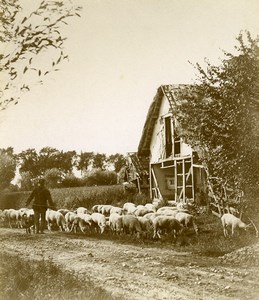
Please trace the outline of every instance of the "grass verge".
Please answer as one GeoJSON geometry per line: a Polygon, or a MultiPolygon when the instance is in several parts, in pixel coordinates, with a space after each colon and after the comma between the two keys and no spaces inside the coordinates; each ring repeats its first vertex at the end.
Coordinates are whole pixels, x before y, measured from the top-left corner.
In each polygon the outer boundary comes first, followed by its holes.
{"type": "Polygon", "coordinates": [[[19,300],[23,299],[30,300],[35,300],[39,299],[44,300],[68,300],[72,299],[105,300],[117,300],[117,299],[101,288],[96,286],[91,282],[80,279],[76,274],[63,270],[56,266],[52,263],[47,261],[26,261],[16,256],[4,253],[0,253],[0,299],[13,300],[19,300]]]}

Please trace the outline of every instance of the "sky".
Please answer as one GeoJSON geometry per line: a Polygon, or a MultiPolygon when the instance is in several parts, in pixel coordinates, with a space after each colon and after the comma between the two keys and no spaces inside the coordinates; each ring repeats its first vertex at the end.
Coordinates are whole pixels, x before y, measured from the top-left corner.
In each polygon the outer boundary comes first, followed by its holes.
{"type": "MultiPolygon", "coordinates": [[[[64,49],[69,56],[69,61],[63,64],[61,70],[53,73],[45,79],[43,85],[34,87],[31,91],[24,95],[18,105],[10,105],[6,111],[0,111],[0,148],[13,147],[16,153],[32,148],[39,150],[47,146],[66,151],[72,150],[88,152],[104,153],[108,155],[118,153],[124,154],[137,150],[148,110],[159,86],[165,84],[192,83],[195,78],[195,69],[190,63],[202,62],[206,56],[212,63],[218,64],[223,55],[222,50],[233,51],[237,36],[241,30],[249,30],[254,38],[259,32],[259,0],[98,0],[74,0],[83,7],[80,18],[69,19],[69,25],[64,28],[67,39],[64,49]]],[[[34,0],[24,0],[26,10],[34,0]]]]}

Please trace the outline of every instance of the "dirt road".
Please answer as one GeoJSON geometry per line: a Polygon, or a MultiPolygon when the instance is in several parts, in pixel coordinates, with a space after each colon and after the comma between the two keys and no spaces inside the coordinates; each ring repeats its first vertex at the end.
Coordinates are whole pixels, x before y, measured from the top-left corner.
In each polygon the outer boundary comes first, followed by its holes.
{"type": "MultiPolygon", "coordinates": [[[[54,232],[41,235],[26,235],[23,230],[0,228],[0,243],[1,251],[18,255],[27,259],[48,259],[61,267],[75,272],[80,276],[88,278],[98,286],[102,287],[114,295],[123,297],[125,299],[153,299],[157,300],[162,299],[207,299],[212,300],[231,299],[235,300],[242,299],[259,299],[259,267],[249,260],[242,259],[237,266],[230,261],[235,259],[235,253],[225,259],[212,257],[204,257],[186,253],[175,252],[173,246],[161,247],[157,245],[149,247],[143,244],[137,245],[130,245],[103,238],[99,239],[54,232]]],[[[258,255],[259,250],[258,243],[253,250],[254,255],[258,255]]]]}

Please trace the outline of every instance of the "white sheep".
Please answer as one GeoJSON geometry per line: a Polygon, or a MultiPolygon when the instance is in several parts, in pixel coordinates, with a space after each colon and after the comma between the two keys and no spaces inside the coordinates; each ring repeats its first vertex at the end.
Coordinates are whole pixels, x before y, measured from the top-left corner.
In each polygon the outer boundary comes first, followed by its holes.
{"type": "Polygon", "coordinates": [[[178,211],[176,207],[166,206],[158,208],[156,212],[159,213],[160,213],[166,210],[178,211]]]}
{"type": "Polygon", "coordinates": [[[79,220],[79,225],[78,223],[80,230],[84,233],[86,233],[87,227],[89,231],[90,229],[91,231],[92,225],[92,218],[90,214],[83,213],[79,213],[78,215],[80,219],[79,220]]]}
{"type": "Polygon", "coordinates": [[[143,205],[137,205],[137,209],[141,209],[146,207],[143,205]]]}
{"type": "Polygon", "coordinates": [[[85,214],[89,213],[88,209],[84,207],[79,207],[76,209],[76,213],[79,214],[85,214]]]}
{"type": "Polygon", "coordinates": [[[110,215],[113,213],[118,213],[116,214],[122,215],[123,213],[123,208],[114,206],[115,207],[112,207],[110,211],[110,215]]]}
{"type": "Polygon", "coordinates": [[[157,213],[157,214],[170,216],[175,217],[175,216],[178,212],[177,210],[167,209],[169,208],[162,210],[158,212],[157,213]]]}
{"type": "Polygon", "coordinates": [[[102,234],[104,231],[106,227],[106,219],[104,215],[100,213],[92,213],[91,216],[93,223],[93,227],[94,225],[96,229],[102,234]]]}
{"type": "Polygon", "coordinates": [[[157,216],[153,221],[154,232],[153,237],[154,238],[159,237],[157,238],[161,238],[161,234],[160,236],[161,231],[174,234],[173,235],[175,239],[177,235],[181,233],[183,229],[183,225],[177,220],[174,217],[170,216],[157,216]]]}
{"type": "Polygon", "coordinates": [[[123,207],[123,211],[124,211],[129,214],[133,214],[134,212],[137,208],[137,207],[134,203],[128,202],[124,204],[123,207]]]}
{"type": "Polygon", "coordinates": [[[5,211],[5,216],[7,221],[10,228],[12,228],[13,223],[15,222],[15,223],[18,227],[19,229],[19,222],[18,224],[19,218],[19,211],[15,209],[9,209],[5,211]]]}
{"type": "Polygon", "coordinates": [[[155,205],[151,203],[146,203],[145,206],[149,211],[150,212],[156,212],[156,210],[157,210],[155,205]]]}
{"type": "Polygon", "coordinates": [[[143,207],[138,208],[134,211],[134,215],[138,217],[139,216],[143,216],[148,213],[150,212],[147,208],[143,206],[143,207]]]}
{"type": "Polygon", "coordinates": [[[249,226],[250,228],[251,224],[246,224],[240,220],[240,219],[233,215],[229,213],[225,213],[227,214],[223,214],[223,217],[222,215],[221,220],[223,228],[224,236],[226,237],[228,236],[228,232],[227,227],[229,227],[231,228],[232,236],[234,235],[235,231],[239,229],[243,229],[246,230],[249,226]]]}
{"type": "Polygon", "coordinates": [[[78,228],[79,228],[79,224],[80,218],[75,212],[68,212],[65,216],[66,227],[66,231],[72,232],[74,229],[74,233],[76,233],[78,228]]]}
{"type": "Polygon", "coordinates": [[[51,231],[53,225],[57,225],[60,231],[65,231],[66,229],[66,221],[64,216],[61,212],[49,209],[47,209],[46,214],[46,219],[48,230],[51,231]]]}
{"type": "Polygon", "coordinates": [[[109,225],[112,232],[115,233],[119,234],[121,233],[123,229],[122,222],[122,216],[117,213],[111,213],[109,217],[109,225]]]}
{"type": "Polygon", "coordinates": [[[151,231],[152,233],[153,227],[153,223],[151,219],[145,218],[145,216],[139,216],[141,217],[137,217],[141,226],[142,233],[146,233],[146,238],[151,231]]]}
{"type": "Polygon", "coordinates": [[[177,212],[175,215],[175,219],[176,219],[187,228],[191,226],[193,226],[195,233],[198,234],[198,227],[195,222],[194,220],[194,216],[188,213],[184,212],[177,212]]]}
{"type": "Polygon", "coordinates": [[[111,205],[103,205],[100,213],[101,213],[105,216],[109,216],[110,214],[110,210],[114,207],[111,205]]]}
{"type": "Polygon", "coordinates": [[[160,215],[160,214],[152,212],[145,214],[143,217],[152,221],[153,221],[153,219],[159,215],[160,215]]]}
{"type": "Polygon", "coordinates": [[[123,231],[132,235],[132,234],[137,233],[138,238],[141,235],[142,231],[140,223],[137,217],[132,215],[123,215],[122,218],[123,231]]]}

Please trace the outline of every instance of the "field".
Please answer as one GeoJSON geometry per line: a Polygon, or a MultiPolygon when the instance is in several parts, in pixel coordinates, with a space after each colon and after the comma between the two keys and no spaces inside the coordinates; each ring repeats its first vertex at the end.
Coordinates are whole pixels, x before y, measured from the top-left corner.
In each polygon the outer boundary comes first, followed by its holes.
{"type": "MultiPolygon", "coordinates": [[[[58,208],[65,207],[69,209],[73,209],[80,206],[83,206],[90,209],[93,205],[102,203],[103,204],[110,204],[123,205],[123,203],[130,201],[139,204],[145,203],[149,201],[148,195],[144,194],[137,194],[129,193],[125,194],[121,185],[116,185],[112,186],[101,186],[81,187],[73,188],[51,189],[51,193],[53,200],[58,208]]],[[[30,192],[15,192],[13,193],[0,193],[0,209],[9,208],[13,208],[17,209],[25,206],[26,200],[29,196],[30,192]]]]}

